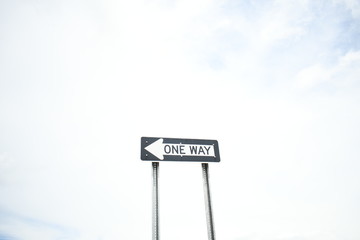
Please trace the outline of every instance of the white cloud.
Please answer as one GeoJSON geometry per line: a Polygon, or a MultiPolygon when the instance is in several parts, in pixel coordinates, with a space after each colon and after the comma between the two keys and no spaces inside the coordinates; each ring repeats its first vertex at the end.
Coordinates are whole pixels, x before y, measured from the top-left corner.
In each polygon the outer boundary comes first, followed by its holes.
{"type": "Polygon", "coordinates": [[[300,88],[311,88],[319,84],[330,80],[330,78],[333,73],[333,69],[327,69],[323,66],[319,65],[314,65],[316,66],[311,66],[307,68],[302,70],[296,77],[296,81],[295,79],[296,85],[300,88]]]}
{"type": "Polygon", "coordinates": [[[10,237],[4,239],[26,239],[30,240],[43,239],[74,239],[77,234],[70,229],[67,229],[61,226],[47,222],[42,221],[25,217],[20,215],[15,215],[8,212],[0,210],[1,221],[0,222],[0,236],[10,237]]]}
{"type": "Polygon", "coordinates": [[[360,73],[360,51],[351,51],[340,57],[337,62],[335,66],[325,66],[321,64],[317,64],[304,69],[299,72],[295,79],[295,83],[296,87],[302,88],[309,89],[313,88],[325,83],[329,84],[341,89],[344,88],[350,89],[354,87],[358,88],[360,84],[358,77],[360,73]]]}
{"type": "Polygon", "coordinates": [[[334,0],[334,2],[339,3],[341,3],[345,5],[347,9],[349,9],[351,12],[353,17],[357,19],[360,17],[360,2],[356,0],[334,0]]]}

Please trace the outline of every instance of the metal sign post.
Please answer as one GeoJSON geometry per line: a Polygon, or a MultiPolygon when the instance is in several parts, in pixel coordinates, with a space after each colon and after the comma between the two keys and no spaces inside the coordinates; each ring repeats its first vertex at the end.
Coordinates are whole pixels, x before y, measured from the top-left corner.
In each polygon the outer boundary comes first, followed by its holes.
{"type": "Polygon", "coordinates": [[[202,169],[204,192],[205,206],[207,223],[208,235],[208,239],[211,240],[215,240],[214,224],[213,219],[212,208],[211,204],[210,189],[209,182],[208,163],[202,163],[202,169]]]}
{"type": "Polygon", "coordinates": [[[153,213],[152,219],[153,217],[152,234],[152,240],[159,240],[159,212],[158,193],[158,179],[159,163],[157,162],[152,162],[153,174],[153,211],[152,215],[153,213]]]}

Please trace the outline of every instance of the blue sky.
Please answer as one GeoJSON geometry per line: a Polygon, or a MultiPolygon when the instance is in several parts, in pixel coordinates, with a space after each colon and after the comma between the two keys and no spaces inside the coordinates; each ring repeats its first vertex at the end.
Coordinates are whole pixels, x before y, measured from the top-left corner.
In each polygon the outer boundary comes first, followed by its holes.
{"type": "MultiPolygon", "coordinates": [[[[0,239],[22,240],[43,239],[53,240],[144,239],[151,236],[151,164],[140,161],[140,140],[141,136],[212,139],[219,141],[222,162],[210,166],[216,238],[234,240],[359,240],[360,209],[358,205],[360,194],[359,162],[360,118],[360,40],[360,2],[353,0],[314,1],[110,1],[41,1],[1,1],[0,8],[0,212],[0,239]]],[[[161,163],[160,168],[160,230],[162,239],[207,238],[200,165],[195,163],[161,163]]]]}

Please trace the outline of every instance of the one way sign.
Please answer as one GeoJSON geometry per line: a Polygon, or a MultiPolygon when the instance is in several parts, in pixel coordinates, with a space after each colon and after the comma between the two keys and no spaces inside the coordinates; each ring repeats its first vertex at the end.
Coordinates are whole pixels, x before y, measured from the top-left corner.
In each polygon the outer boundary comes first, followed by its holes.
{"type": "Polygon", "coordinates": [[[141,137],[141,160],[148,161],[176,161],[199,162],[220,162],[220,158],[218,144],[217,140],[190,139],[164,138],[145,137],[141,137]]]}

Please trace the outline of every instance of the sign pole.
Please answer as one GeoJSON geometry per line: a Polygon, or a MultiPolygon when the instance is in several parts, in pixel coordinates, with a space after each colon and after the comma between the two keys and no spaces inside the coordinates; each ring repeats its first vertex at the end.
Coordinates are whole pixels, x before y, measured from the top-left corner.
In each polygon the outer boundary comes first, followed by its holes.
{"type": "Polygon", "coordinates": [[[202,169],[204,192],[205,203],[206,213],[207,224],[208,234],[208,239],[211,240],[215,240],[214,224],[213,219],[212,209],[211,202],[210,194],[209,177],[208,168],[208,163],[202,163],[202,169]]]}
{"type": "Polygon", "coordinates": [[[159,163],[157,162],[152,162],[153,178],[153,191],[152,195],[153,199],[152,226],[152,240],[159,240],[159,211],[158,192],[158,175],[159,163]]]}

